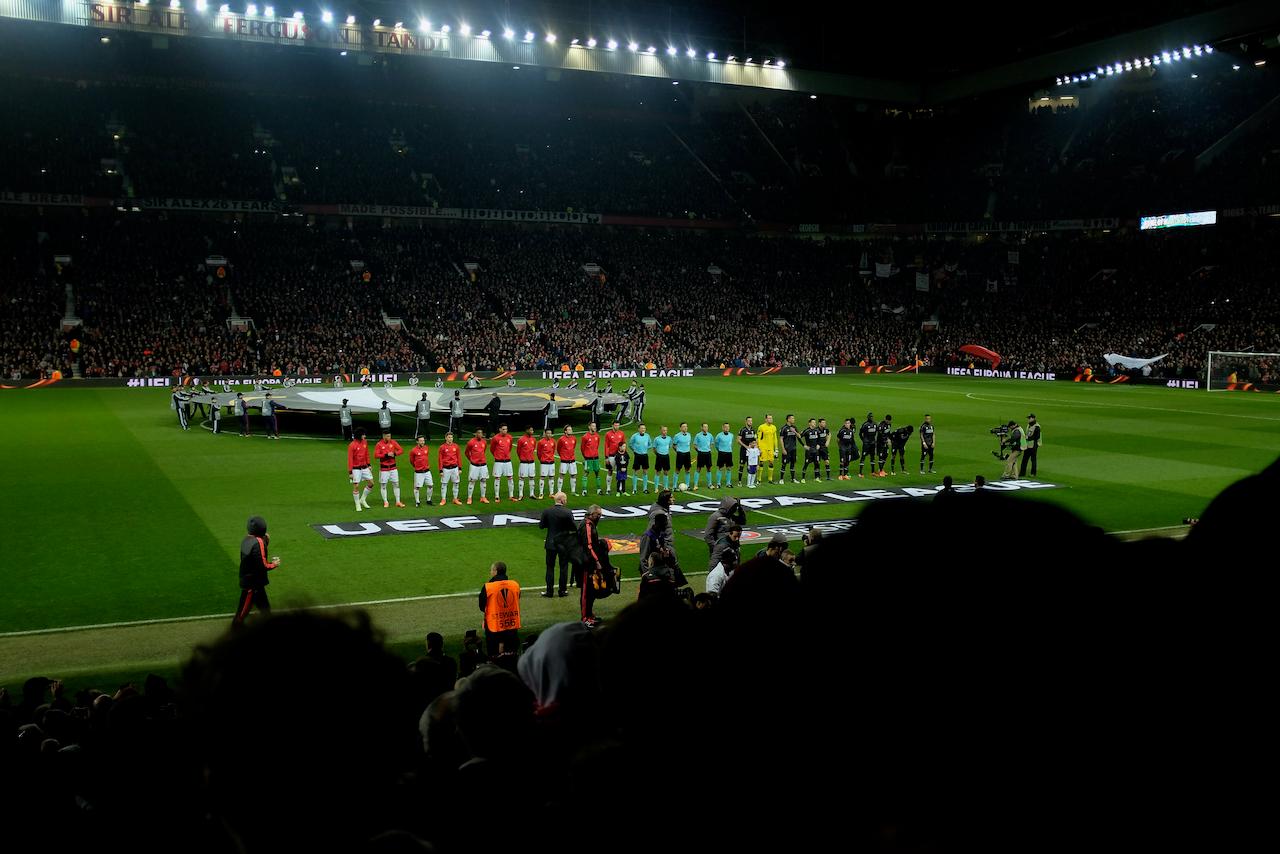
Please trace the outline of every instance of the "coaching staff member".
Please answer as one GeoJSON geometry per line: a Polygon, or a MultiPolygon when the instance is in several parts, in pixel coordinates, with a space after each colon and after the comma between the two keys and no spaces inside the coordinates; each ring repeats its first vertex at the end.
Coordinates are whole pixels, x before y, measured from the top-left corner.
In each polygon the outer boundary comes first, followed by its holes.
{"type": "Polygon", "coordinates": [[[546,560],[545,591],[540,594],[543,598],[552,598],[555,564],[558,558],[559,564],[559,596],[563,597],[567,596],[567,584],[569,561],[569,553],[576,535],[576,528],[573,515],[566,505],[567,497],[565,492],[557,492],[552,496],[554,505],[542,511],[539,522],[539,527],[547,530],[544,546],[546,560]]]}
{"type": "Polygon", "coordinates": [[[249,517],[247,525],[247,534],[242,541],[239,575],[241,593],[232,627],[241,625],[250,610],[255,604],[261,612],[270,612],[270,607],[265,588],[269,583],[267,573],[281,565],[278,557],[268,562],[266,557],[269,541],[266,522],[261,516],[249,517]]]}
{"type": "Polygon", "coordinates": [[[1026,430],[1025,449],[1020,462],[1019,477],[1026,477],[1029,463],[1031,477],[1037,477],[1037,464],[1038,448],[1041,443],[1041,429],[1034,414],[1029,414],[1026,430]]]}

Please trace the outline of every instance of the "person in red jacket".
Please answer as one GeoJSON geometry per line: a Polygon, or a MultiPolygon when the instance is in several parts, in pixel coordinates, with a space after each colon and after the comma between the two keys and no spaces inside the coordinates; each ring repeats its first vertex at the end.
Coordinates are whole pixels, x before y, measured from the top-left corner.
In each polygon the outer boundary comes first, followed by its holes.
{"type": "Polygon", "coordinates": [[[367,495],[372,485],[372,475],[370,469],[369,452],[365,430],[361,428],[356,431],[355,438],[348,446],[348,472],[353,488],[352,492],[357,512],[369,508],[367,501],[367,495]],[[364,483],[363,490],[360,483],[364,483]]]}
{"type": "Polygon", "coordinates": [[[504,423],[499,425],[498,432],[490,439],[489,448],[494,458],[494,468],[493,472],[494,486],[494,503],[500,503],[500,496],[501,478],[505,475],[508,482],[508,491],[509,499],[513,501],[520,500],[516,497],[511,457],[513,438],[508,431],[508,425],[504,423]]]}
{"type": "Polygon", "coordinates": [[[466,503],[471,505],[476,482],[480,482],[480,503],[485,504],[489,503],[486,495],[489,472],[487,462],[487,447],[484,430],[477,430],[473,438],[467,442],[465,452],[470,465],[468,472],[468,497],[466,503]]]}
{"type": "Polygon", "coordinates": [[[561,491],[564,479],[564,475],[569,474],[571,478],[570,494],[577,494],[577,469],[576,456],[577,440],[573,435],[573,430],[571,426],[564,427],[564,433],[558,441],[556,447],[560,462],[559,472],[555,484],[555,492],[561,491]]]}
{"type": "Polygon", "coordinates": [[[432,502],[433,484],[433,478],[430,466],[430,452],[425,443],[426,439],[425,435],[420,434],[417,438],[415,446],[411,449],[409,455],[411,466],[414,472],[414,489],[415,507],[421,507],[421,486],[426,485],[426,501],[429,506],[432,502]]]}
{"type": "Polygon", "coordinates": [[[533,498],[536,475],[536,467],[535,458],[537,442],[534,435],[534,427],[528,427],[524,435],[517,441],[517,454],[520,464],[518,482],[519,480],[519,498],[524,499],[526,479],[528,481],[530,498],[533,498]]]}
{"type": "Polygon", "coordinates": [[[537,442],[537,454],[540,465],[538,488],[538,498],[543,499],[545,495],[545,489],[549,481],[554,495],[555,464],[556,441],[550,429],[544,429],[543,438],[537,442]]]}
{"type": "Polygon", "coordinates": [[[385,431],[382,439],[375,447],[374,455],[380,465],[380,489],[384,508],[389,507],[387,488],[388,481],[392,483],[396,507],[404,507],[401,498],[399,483],[397,457],[404,453],[404,449],[397,441],[393,439],[390,432],[385,431]]]}
{"type": "Polygon", "coordinates": [[[459,505],[463,503],[459,500],[461,448],[454,442],[454,436],[452,432],[446,432],[444,442],[438,449],[438,457],[441,475],[442,496],[440,506],[444,506],[447,498],[449,484],[453,483],[453,494],[452,503],[459,505]]]}

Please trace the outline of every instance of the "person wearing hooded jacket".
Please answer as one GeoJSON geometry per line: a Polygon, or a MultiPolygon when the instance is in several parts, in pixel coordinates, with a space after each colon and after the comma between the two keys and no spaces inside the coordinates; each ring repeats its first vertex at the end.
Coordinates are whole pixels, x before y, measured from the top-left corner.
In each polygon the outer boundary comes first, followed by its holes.
{"type": "Polygon", "coordinates": [[[251,516],[247,524],[247,534],[242,541],[240,552],[240,567],[239,571],[240,597],[232,626],[241,625],[252,607],[257,606],[263,613],[271,611],[265,588],[269,583],[267,572],[279,566],[281,560],[277,557],[268,563],[267,554],[269,539],[266,520],[259,516],[251,516]]]}
{"type": "Polygon", "coordinates": [[[731,497],[726,497],[721,500],[719,507],[711,516],[704,531],[703,538],[709,549],[709,553],[713,553],[718,542],[726,534],[729,527],[736,524],[740,526],[745,524],[746,518],[739,499],[731,497]]]}

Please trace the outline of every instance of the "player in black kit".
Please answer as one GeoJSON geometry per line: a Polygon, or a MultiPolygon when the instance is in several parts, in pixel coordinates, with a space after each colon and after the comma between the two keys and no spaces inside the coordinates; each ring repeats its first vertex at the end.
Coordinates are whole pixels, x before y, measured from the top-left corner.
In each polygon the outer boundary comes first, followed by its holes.
{"type": "Polygon", "coordinates": [[[906,460],[905,451],[908,441],[914,430],[910,424],[893,431],[891,435],[891,449],[890,474],[895,474],[895,464],[901,468],[902,473],[906,474],[906,460]]]}
{"type": "Polygon", "coordinates": [[[810,418],[806,429],[800,433],[805,446],[805,457],[801,467],[801,483],[805,483],[807,470],[810,464],[813,465],[815,480],[821,480],[817,477],[821,474],[819,467],[819,449],[822,443],[820,432],[815,419],[810,418]]]}
{"type": "MultiPolygon", "coordinates": [[[[820,418],[818,423],[821,445],[819,449],[819,457],[823,463],[825,471],[824,477],[827,481],[831,479],[830,470],[830,457],[829,453],[830,437],[830,431],[827,426],[825,418],[820,418]]],[[[815,465],[815,481],[816,479],[817,469],[815,465]]]]}
{"type": "Polygon", "coordinates": [[[862,442],[862,451],[859,460],[859,477],[862,478],[864,465],[867,459],[871,458],[872,476],[875,476],[875,459],[876,443],[878,427],[871,412],[867,412],[866,419],[859,429],[859,435],[862,442]]]}
{"type": "Polygon", "coordinates": [[[876,444],[876,455],[878,462],[878,470],[872,474],[881,477],[887,476],[885,465],[889,451],[893,429],[892,416],[887,414],[877,427],[876,444]]]}
{"type": "Polygon", "coordinates": [[[849,480],[851,464],[857,453],[856,433],[853,427],[853,422],[852,418],[847,418],[836,434],[839,454],[839,480],[849,480]]]}
{"type": "Polygon", "coordinates": [[[934,466],[934,452],[935,430],[930,414],[926,414],[919,430],[921,442],[920,474],[925,474],[925,458],[928,457],[929,465],[928,473],[935,473],[934,466]]]}
{"type": "Polygon", "coordinates": [[[738,432],[737,440],[739,445],[738,454],[738,480],[740,484],[745,482],[743,478],[743,472],[747,462],[747,452],[752,442],[758,438],[753,423],[753,417],[747,416],[744,425],[738,432]]]}
{"type": "Polygon", "coordinates": [[[782,462],[780,467],[781,471],[779,482],[782,483],[789,463],[792,484],[797,482],[796,472],[797,450],[797,444],[800,432],[795,423],[795,418],[794,414],[788,414],[784,424],[779,431],[782,443],[782,462]]]}

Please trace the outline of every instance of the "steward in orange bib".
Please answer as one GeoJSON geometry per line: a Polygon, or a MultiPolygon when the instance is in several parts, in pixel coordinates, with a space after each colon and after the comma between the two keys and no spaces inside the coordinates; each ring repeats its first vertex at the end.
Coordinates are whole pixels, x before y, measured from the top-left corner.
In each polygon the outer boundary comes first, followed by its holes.
{"type": "Polygon", "coordinates": [[[494,562],[490,569],[490,580],[481,589],[479,595],[479,607],[485,616],[485,629],[488,655],[492,658],[504,653],[516,653],[518,649],[518,630],[520,626],[520,585],[515,581],[508,579],[506,574],[507,568],[504,562],[494,562]]]}

